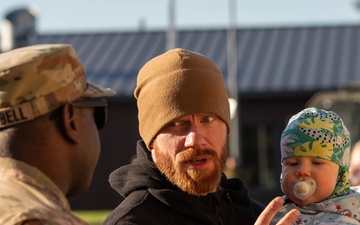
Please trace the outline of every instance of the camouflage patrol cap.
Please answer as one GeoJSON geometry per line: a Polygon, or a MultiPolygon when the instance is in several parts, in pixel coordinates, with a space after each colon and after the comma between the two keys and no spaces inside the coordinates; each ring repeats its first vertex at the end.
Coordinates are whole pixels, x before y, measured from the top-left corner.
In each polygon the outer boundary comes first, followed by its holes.
{"type": "Polygon", "coordinates": [[[67,103],[75,100],[81,97],[93,97],[110,96],[116,94],[113,90],[88,83],[86,79],[84,67],[71,46],[64,44],[43,44],[20,48],[0,54],[0,128],[11,126],[20,123],[31,120],[47,113],[67,103]]]}

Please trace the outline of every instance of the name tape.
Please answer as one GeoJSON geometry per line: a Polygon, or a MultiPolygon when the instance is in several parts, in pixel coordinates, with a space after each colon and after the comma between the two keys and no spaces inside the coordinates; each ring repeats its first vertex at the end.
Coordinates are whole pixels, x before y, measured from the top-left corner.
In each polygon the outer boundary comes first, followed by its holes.
{"type": "Polygon", "coordinates": [[[0,109],[0,128],[2,128],[10,126],[27,121],[32,120],[34,119],[34,115],[30,103],[24,103],[17,106],[6,108],[0,109]]]}

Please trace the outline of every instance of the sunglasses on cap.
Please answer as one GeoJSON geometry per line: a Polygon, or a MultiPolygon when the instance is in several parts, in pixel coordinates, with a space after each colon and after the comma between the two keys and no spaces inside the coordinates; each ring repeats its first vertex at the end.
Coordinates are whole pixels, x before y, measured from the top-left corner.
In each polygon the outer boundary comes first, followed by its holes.
{"type": "MultiPolygon", "coordinates": [[[[69,103],[72,104],[74,107],[79,108],[94,108],[94,113],[93,115],[94,119],[97,129],[102,129],[105,125],[107,121],[107,101],[104,99],[89,99],[87,100],[77,100],[73,102],[69,103]]],[[[61,113],[63,107],[60,107],[51,113],[49,118],[52,120],[56,119],[61,113]]]]}
{"type": "Polygon", "coordinates": [[[97,129],[102,129],[105,125],[107,121],[107,101],[104,99],[90,99],[88,100],[77,100],[73,102],[71,102],[72,105],[77,108],[94,108],[94,115],[93,113],[95,123],[97,127],[97,129]]]}

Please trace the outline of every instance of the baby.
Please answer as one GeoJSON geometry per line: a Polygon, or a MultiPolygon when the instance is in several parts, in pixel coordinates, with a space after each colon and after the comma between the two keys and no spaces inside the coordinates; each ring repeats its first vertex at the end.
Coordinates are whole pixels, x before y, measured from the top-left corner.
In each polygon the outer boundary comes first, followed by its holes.
{"type": "Polygon", "coordinates": [[[354,190],[350,189],[349,176],[350,150],[350,135],[341,118],[333,112],[315,108],[307,108],[292,117],[282,134],[281,139],[281,159],[282,163],[281,188],[285,195],[285,204],[275,218],[273,222],[280,220],[286,213],[295,208],[299,209],[302,214],[295,224],[321,224],[325,223],[334,224],[360,224],[360,194],[354,190]]]}

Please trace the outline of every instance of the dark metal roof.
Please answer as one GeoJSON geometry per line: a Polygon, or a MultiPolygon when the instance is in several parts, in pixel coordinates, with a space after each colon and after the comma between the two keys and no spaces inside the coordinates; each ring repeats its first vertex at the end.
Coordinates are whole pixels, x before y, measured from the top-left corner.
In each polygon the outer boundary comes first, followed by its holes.
{"type": "MultiPolygon", "coordinates": [[[[247,93],[251,94],[260,93],[314,91],[334,89],[360,80],[360,52],[360,30],[358,26],[295,27],[267,28],[237,29],[238,85],[240,93],[247,93]]],[[[40,35],[37,43],[67,43],[73,45],[86,68],[88,78],[91,82],[110,87],[116,90],[118,96],[127,97],[133,95],[138,71],[150,58],[165,52],[165,31],[155,31],[151,32],[86,33],[53,34],[40,35]]],[[[206,55],[216,62],[224,74],[224,78],[227,79],[227,55],[226,51],[227,33],[226,29],[178,31],[177,36],[178,42],[177,46],[198,52],[206,55]]]]}

